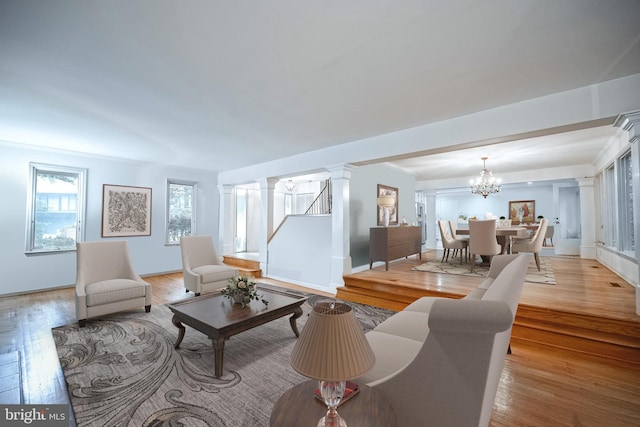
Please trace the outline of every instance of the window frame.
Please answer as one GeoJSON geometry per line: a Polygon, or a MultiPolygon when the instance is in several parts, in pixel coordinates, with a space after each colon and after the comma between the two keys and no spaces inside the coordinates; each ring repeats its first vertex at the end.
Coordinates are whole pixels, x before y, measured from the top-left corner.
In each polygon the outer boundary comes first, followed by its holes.
{"type": "Polygon", "coordinates": [[[166,187],[165,220],[165,236],[164,240],[165,245],[170,246],[180,245],[180,241],[170,241],[169,223],[171,216],[171,196],[171,185],[180,186],[192,187],[191,214],[191,235],[196,235],[197,219],[196,215],[197,209],[197,188],[198,186],[196,182],[192,181],[173,179],[167,179],[166,187]]]}
{"type": "Polygon", "coordinates": [[[27,202],[27,213],[25,239],[25,254],[38,254],[59,253],[75,251],[77,246],[73,248],[56,248],[36,249],[35,244],[36,232],[35,228],[36,224],[37,202],[37,178],[40,173],[47,173],[65,175],[75,175],[77,178],[77,187],[75,213],[76,211],[75,232],[75,240],[76,244],[85,240],[86,193],[88,169],[82,168],[32,162],[29,165],[29,182],[27,202]]]}
{"type": "Polygon", "coordinates": [[[634,221],[633,200],[632,194],[633,189],[632,174],[632,155],[630,149],[616,159],[617,173],[617,183],[618,197],[619,203],[615,205],[618,207],[618,216],[617,220],[618,228],[618,249],[622,252],[633,255],[635,251],[634,221]]]}

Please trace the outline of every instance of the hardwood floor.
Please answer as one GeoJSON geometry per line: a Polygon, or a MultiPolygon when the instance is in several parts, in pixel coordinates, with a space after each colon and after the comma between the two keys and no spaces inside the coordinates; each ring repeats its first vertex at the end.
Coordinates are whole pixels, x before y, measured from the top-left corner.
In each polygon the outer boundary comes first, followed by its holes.
{"type": "MultiPolygon", "coordinates": [[[[491,426],[640,426],[640,366],[524,342],[516,342],[512,344],[513,354],[507,357],[494,407],[491,426]]],[[[31,404],[45,404],[68,403],[67,391],[51,334],[50,328],[75,322],[75,309],[72,288],[45,292],[0,298],[0,355],[17,351],[21,353],[24,402],[31,404]]],[[[558,258],[552,261],[558,282],[552,295],[545,293],[544,285],[526,287],[521,301],[529,304],[533,301],[571,309],[602,313],[616,317],[640,321],[633,313],[633,305],[627,285],[623,283],[621,288],[614,287],[606,282],[621,280],[594,261],[558,258]],[[577,300],[575,307],[569,307],[577,300]]],[[[414,271],[411,276],[411,266],[420,262],[410,259],[390,264],[390,269],[386,277],[407,286],[464,294],[478,284],[476,279],[460,278],[456,280],[442,275],[421,273],[419,281],[414,271]]],[[[158,305],[194,296],[184,292],[181,272],[144,278],[153,286],[153,304],[158,305]]],[[[383,268],[362,272],[365,276],[384,274],[383,268]]],[[[262,278],[261,281],[296,288],[285,283],[262,278]]]]}

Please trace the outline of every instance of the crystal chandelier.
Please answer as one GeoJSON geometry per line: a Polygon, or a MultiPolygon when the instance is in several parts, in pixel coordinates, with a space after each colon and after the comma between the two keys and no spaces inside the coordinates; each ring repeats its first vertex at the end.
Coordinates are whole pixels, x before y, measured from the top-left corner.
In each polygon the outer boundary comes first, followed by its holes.
{"type": "Polygon", "coordinates": [[[472,194],[477,194],[481,195],[485,198],[490,194],[496,193],[500,191],[500,187],[501,179],[494,177],[492,172],[486,169],[486,161],[489,157],[482,157],[483,163],[483,168],[481,172],[479,177],[472,179],[469,181],[472,194]]]}
{"type": "Polygon", "coordinates": [[[293,182],[291,178],[290,177],[286,183],[285,182],[285,187],[288,192],[293,192],[293,191],[296,187],[295,183],[293,182]]]}

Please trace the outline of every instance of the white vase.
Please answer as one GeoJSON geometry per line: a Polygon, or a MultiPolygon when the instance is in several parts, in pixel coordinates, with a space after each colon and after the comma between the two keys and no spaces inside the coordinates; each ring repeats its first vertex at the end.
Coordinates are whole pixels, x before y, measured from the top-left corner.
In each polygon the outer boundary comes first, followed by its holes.
{"type": "Polygon", "coordinates": [[[243,302],[244,298],[244,294],[241,292],[235,292],[232,296],[234,303],[240,304],[243,302]]]}

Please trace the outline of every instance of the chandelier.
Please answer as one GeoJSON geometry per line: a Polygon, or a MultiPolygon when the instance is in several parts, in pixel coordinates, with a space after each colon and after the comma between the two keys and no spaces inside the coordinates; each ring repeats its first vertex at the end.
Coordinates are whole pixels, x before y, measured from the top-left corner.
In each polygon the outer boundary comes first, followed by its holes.
{"type": "Polygon", "coordinates": [[[482,157],[483,163],[483,168],[481,172],[479,177],[476,178],[469,181],[471,192],[473,194],[477,194],[481,195],[485,198],[490,194],[496,193],[500,191],[500,187],[501,179],[494,177],[492,172],[486,169],[486,161],[489,157],[482,157]]]}
{"type": "Polygon", "coordinates": [[[293,182],[291,178],[290,177],[286,183],[285,182],[285,187],[288,192],[293,192],[293,191],[296,187],[295,183],[293,182]]]}

